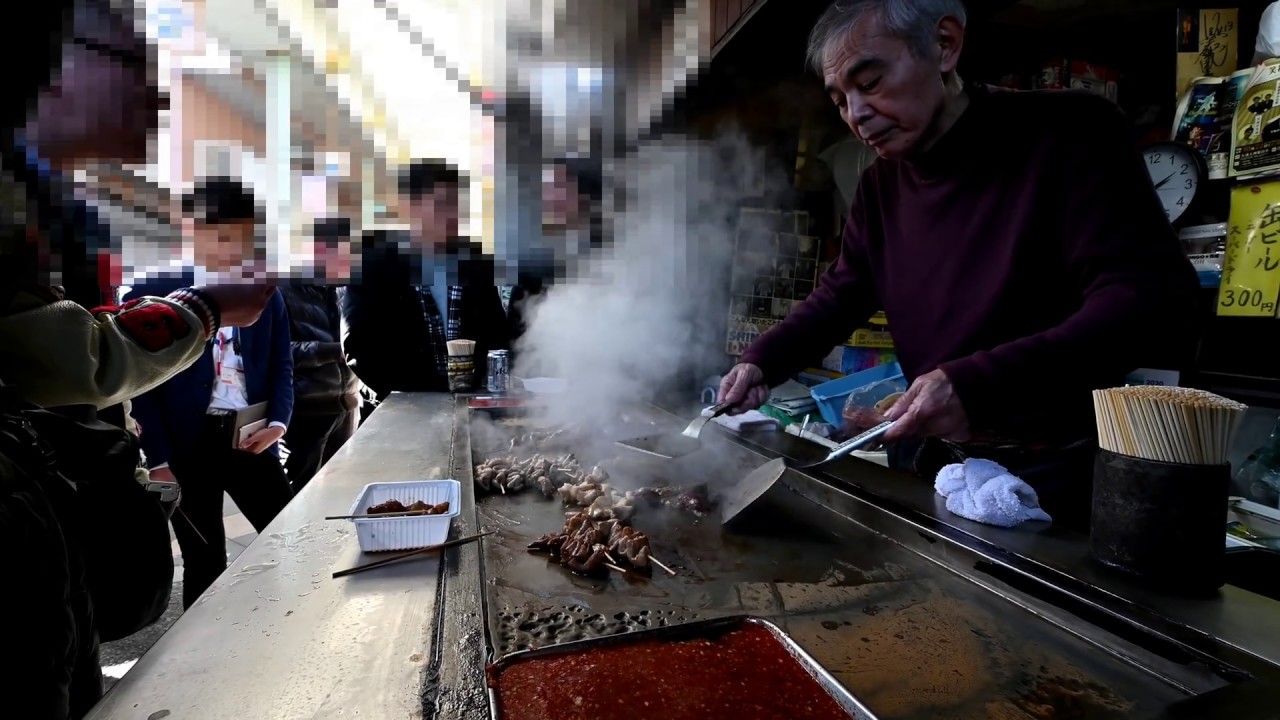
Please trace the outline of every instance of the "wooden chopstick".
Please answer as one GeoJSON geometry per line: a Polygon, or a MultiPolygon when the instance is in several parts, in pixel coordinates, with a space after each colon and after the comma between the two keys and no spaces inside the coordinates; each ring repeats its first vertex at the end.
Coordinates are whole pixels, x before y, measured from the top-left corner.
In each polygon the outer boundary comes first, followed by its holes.
{"type": "Polygon", "coordinates": [[[325,520],[373,519],[415,516],[422,516],[426,517],[435,516],[444,516],[448,514],[448,511],[432,515],[422,510],[388,513],[351,515],[325,516],[325,520]]]}
{"type": "Polygon", "coordinates": [[[493,534],[494,530],[449,541],[440,544],[414,550],[366,564],[339,571],[333,573],[332,578],[336,579],[393,563],[398,561],[473,542],[485,536],[493,534]]]}

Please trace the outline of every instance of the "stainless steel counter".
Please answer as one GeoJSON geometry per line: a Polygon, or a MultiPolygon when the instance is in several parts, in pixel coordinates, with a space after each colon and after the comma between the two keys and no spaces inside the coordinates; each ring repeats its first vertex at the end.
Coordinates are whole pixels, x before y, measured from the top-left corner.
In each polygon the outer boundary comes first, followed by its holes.
{"type": "MultiPolygon", "coordinates": [[[[338,580],[330,579],[331,572],[363,561],[349,522],[321,520],[325,515],[346,514],[361,488],[369,482],[448,477],[453,439],[453,398],[446,395],[398,396],[379,409],[305,489],[241,555],[198,602],[134,666],[89,716],[92,720],[160,718],[211,720],[273,720],[365,717],[383,719],[422,717],[424,676],[434,649],[440,562],[431,558],[338,580]]],[[[474,545],[450,556],[476,553],[474,545]]]]}
{"type": "MultiPolygon", "coordinates": [[[[517,545],[525,534],[551,531],[532,497],[479,507],[467,491],[452,535],[497,528],[483,551],[507,556],[501,565],[485,560],[475,544],[447,552],[442,561],[423,560],[334,581],[329,573],[361,561],[349,524],[317,519],[347,511],[362,485],[377,480],[455,477],[469,487],[473,435],[465,405],[447,396],[393,396],[211,589],[117,685],[90,718],[435,718],[487,717],[483,669],[491,643],[500,651],[527,642],[547,620],[526,625],[529,612],[566,615],[549,621],[645,625],[637,616],[619,618],[618,590],[565,579],[559,568],[533,568],[517,545]]],[[[1018,667],[1037,658],[1067,663],[1129,691],[1161,687],[1160,696],[1181,697],[1280,673],[1280,604],[1229,587],[1215,600],[1191,601],[1150,594],[1091,566],[1083,537],[1052,528],[999,531],[948,515],[927,484],[861,461],[848,460],[794,483],[797,508],[818,527],[848,528],[793,540],[794,562],[748,573],[729,558],[681,556],[676,561],[705,573],[736,572],[733,603],[768,617],[781,604],[817,606],[793,621],[790,631],[825,646],[807,647],[822,661],[844,678],[870,678],[889,717],[934,717],[926,702],[943,688],[966,691],[970,708],[981,707],[982,684],[975,678],[944,678],[938,668],[964,670],[970,661],[1003,663],[990,682],[1017,683],[1018,667]],[[876,647],[916,648],[920,663],[905,665],[898,656],[877,660],[876,647]],[[844,579],[822,574],[840,564],[844,579]],[[840,607],[820,608],[838,595],[840,607]]],[[[651,613],[667,606],[671,622],[729,605],[715,581],[673,583],[660,579],[632,589],[651,613]]],[[[735,437],[713,426],[703,434],[711,452],[729,453],[742,465],[780,454],[805,458],[820,450],[781,432],[735,437]]],[[[671,558],[675,537],[654,534],[658,549],[671,558]]],[[[744,549],[777,540],[741,540],[744,549]]],[[[994,717],[1034,717],[1000,709],[994,717]]],[[[676,418],[658,414],[664,423],[676,428],[676,418]]],[[[693,543],[701,530],[682,533],[693,543]]],[[[695,459],[684,472],[701,472],[695,459]]]]}

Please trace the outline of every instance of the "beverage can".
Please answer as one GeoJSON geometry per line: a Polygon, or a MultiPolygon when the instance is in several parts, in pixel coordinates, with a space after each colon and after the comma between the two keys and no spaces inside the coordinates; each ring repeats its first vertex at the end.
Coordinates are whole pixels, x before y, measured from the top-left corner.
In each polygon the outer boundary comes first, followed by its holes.
{"type": "Polygon", "coordinates": [[[496,393],[508,391],[510,386],[508,351],[504,350],[494,350],[487,353],[487,391],[496,393]]]}

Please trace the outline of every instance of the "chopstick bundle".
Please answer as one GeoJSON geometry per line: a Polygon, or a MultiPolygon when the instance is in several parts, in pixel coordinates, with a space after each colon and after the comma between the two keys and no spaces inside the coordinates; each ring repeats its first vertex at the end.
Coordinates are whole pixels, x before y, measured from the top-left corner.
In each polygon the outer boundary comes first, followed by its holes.
{"type": "Polygon", "coordinates": [[[1232,439],[1247,408],[1245,405],[1199,389],[1162,386],[1127,386],[1094,391],[1093,395],[1100,447],[1118,454],[1161,462],[1195,465],[1219,465],[1227,463],[1232,439]]]}
{"type": "Polygon", "coordinates": [[[472,356],[477,342],[471,340],[451,340],[446,342],[448,355],[454,357],[467,357],[472,356]]]}

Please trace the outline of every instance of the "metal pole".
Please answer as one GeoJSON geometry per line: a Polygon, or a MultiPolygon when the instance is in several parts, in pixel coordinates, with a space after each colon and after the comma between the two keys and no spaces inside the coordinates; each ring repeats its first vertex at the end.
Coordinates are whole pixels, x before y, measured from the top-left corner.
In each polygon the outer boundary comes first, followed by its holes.
{"type": "Polygon", "coordinates": [[[266,171],[267,217],[269,228],[267,240],[269,269],[273,272],[287,270],[288,258],[292,249],[293,176],[292,169],[292,104],[291,81],[292,59],[287,52],[277,51],[269,54],[266,77],[266,171]]]}

